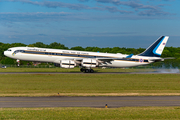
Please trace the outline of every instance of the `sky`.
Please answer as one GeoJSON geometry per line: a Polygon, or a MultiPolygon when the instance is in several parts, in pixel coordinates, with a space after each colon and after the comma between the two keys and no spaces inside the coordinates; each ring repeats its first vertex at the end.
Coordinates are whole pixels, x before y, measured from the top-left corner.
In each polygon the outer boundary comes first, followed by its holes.
{"type": "Polygon", "coordinates": [[[115,47],[138,48],[146,48],[162,35],[166,35],[170,36],[167,46],[180,47],[180,0],[0,0],[0,42],[5,43],[19,43],[30,44],[38,42],[42,42],[45,44],[49,44],[55,42],[63,44],[67,47],[71,48],[77,46],[88,47],[86,46],[94,47],[115,47]]]}

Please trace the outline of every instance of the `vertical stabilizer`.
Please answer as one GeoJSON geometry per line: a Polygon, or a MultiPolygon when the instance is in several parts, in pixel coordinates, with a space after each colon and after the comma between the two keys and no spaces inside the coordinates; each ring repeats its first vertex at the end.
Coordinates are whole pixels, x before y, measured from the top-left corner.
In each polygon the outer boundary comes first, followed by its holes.
{"type": "Polygon", "coordinates": [[[162,36],[157,40],[142,53],[138,55],[140,56],[145,56],[156,57],[160,57],[168,40],[169,36],[162,36]]]}

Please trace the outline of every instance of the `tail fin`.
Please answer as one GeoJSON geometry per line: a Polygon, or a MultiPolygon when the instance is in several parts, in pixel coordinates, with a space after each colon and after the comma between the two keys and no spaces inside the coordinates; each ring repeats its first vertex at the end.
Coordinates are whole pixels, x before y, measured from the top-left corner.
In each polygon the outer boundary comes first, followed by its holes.
{"type": "Polygon", "coordinates": [[[168,40],[169,36],[162,36],[157,40],[142,53],[138,55],[140,56],[145,56],[156,57],[160,57],[166,44],[168,40]]]}

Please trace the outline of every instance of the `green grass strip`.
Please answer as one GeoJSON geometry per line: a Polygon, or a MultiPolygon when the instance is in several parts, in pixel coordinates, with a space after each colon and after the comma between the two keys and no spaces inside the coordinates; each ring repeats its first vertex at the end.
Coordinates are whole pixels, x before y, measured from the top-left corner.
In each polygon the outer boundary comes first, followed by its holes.
{"type": "MultiPolygon", "coordinates": [[[[57,68],[59,67],[53,68],[17,68],[19,67],[15,68],[13,68],[9,67],[5,69],[1,68],[0,71],[1,72],[71,72],[69,73],[79,72],[80,74],[80,68],[76,67],[73,69],[57,68]]],[[[94,72],[133,72],[144,71],[144,69],[129,69],[115,68],[116,69],[112,68],[108,68],[104,69],[100,68],[92,68],[96,71],[94,72]]],[[[148,69],[145,71],[154,71],[154,69],[148,69]]]]}
{"type": "Polygon", "coordinates": [[[1,108],[0,111],[0,119],[3,120],[9,119],[18,120],[22,119],[25,120],[30,120],[28,119],[35,120],[53,120],[57,119],[62,120],[113,120],[128,119],[148,120],[153,119],[166,120],[164,119],[171,120],[176,120],[180,118],[180,108],[178,107],[124,107],[120,108],[1,108]]]}
{"type": "MultiPolygon", "coordinates": [[[[117,96],[117,94],[125,94],[137,93],[141,95],[153,95],[153,93],[161,95],[164,93],[168,94],[175,93],[178,95],[180,94],[180,74],[0,74],[0,96],[53,96],[59,93],[63,95],[78,96],[85,96],[89,94],[90,96],[107,95],[112,95],[117,96]]],[[[174,95],[176,94],[171,94],[174,95]]]]}

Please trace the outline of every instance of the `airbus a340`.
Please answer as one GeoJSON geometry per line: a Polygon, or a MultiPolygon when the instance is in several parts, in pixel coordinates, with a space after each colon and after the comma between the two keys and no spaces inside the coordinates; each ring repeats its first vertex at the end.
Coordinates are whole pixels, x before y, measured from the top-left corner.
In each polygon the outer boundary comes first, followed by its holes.
{"type": "Polygon", "coordinates": [[[4,55],[11,58],[19,60],[28,61],[45,62],[49,62],[53,63],[58,64],[63,68],[73,68],[76,66],[80,66],[81,70],[81,72],[92,73],[95,71],[92,68],[100,66],[101,67],[123,67],[121,68],[127,67],[131,67],[143,65],[146,65],[154,62],[163,61],[164,59],[160,57],[166,44],[168,40],[169,36],[162,36],[157,40],[144,51],[143,53],[136,55],[131,54],[131,55],[116,54],[106,53],[93,52],[81,51],[70,50],[54,49],[43,48],[31,47],[16,47],[10,48],[6,51],[4,51],[4,55]]]}

